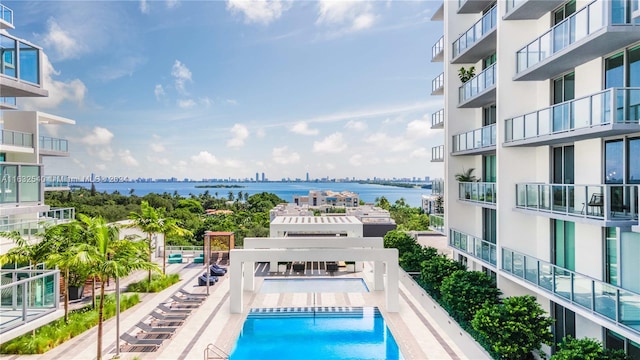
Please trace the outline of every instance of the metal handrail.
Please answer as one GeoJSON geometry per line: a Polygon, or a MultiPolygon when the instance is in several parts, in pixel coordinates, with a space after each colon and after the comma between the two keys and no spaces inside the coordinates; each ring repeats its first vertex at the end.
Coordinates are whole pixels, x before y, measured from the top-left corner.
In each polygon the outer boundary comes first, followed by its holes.
{"type": "Polygon", "coordinates": [[[453,43],[453,57],[454,59],[463,52],[471,47],[480,39],[492,30],[496,28],[497,22],[497,3],[475,23],[453,43]],[[488,27],[483,26],[488,24],[488,27]]]}
{"type": "Polygon", "coordinates": [[[204,358],[205,360],[212,359],[229,359],[230,355],[223,350],[217,346],[211,343],[210,342],[204,350],[204,358]],[[210,356],[212,353],[214,357],[210,356]]]}

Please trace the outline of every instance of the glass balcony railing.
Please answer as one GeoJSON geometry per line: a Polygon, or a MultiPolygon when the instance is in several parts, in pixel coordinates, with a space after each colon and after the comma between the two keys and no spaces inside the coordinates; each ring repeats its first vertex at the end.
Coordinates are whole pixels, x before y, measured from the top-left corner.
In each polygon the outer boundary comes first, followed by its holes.
{"type": "Polygon", "coordinates": [[[0,334],[17,327],[36,320],[59,309],[60,291],[59,287],[60,281],[60,274],[59,270],[46,269],[42,266],[35,266],[13,269],[4,269],[0,270],[1,283],[0,288],[1,299],[0,306],[2,313],[0,320],[0,334]]]}
{"type": "Polygon", "coordinates": [[[573,44],[585,38],[608,25],[624,25],[632,23],[630,2],[626,0],[619,1],[596,0],[576,12],[521,49],[517,53],[517,73],[525,70],[541,62],[573,44]]]}
{"type": "Polygon", "coordinates": [[[38,202],[42,201],[43,188],[42,175],[42,165],[28,165],[0,163],[0,204],[28,202],[38,202]]]}
{"type": "Polygon", "coordinates": [[[490,88],[495,87],[496,77],[496,62],[490,66],[474,77],[469,80],[459,87],[459,103],[463,103],[468,101],[475,97],[479,94],[490,88]]]}
{"type": "Polygon", "coordinates": [[[453,54],[452,58],[455,59],[459,55],[479,41],[482,38],[496,27],[497,15],[497,5],[492,7],[489,11],[468,30],[453,42],[453,54]]]}
{"type": "Polygon", "coordinates": [[[15,146],[33,148],[33,134],[29,133],[8,130],[0,129],[0,144],[7,145],[15,146]]]}
{"type": "Polygon", "coordinates": [[[13,11],[9,8],[2,4],[0,4],[0,20],[1,20],[13,26],[13,11]]]}
{"type": "Polygon", "coordinates": [[[520,116],[505,120],[505,142],[509,142],[530,139],[546,135],[550,135],[582,129],[592,128],[599,125],[618,124],[640,124],[640,88],[610,88],[588,96],[568,101],[540,110],[520,116]]]}
{"type": "Polygon", "coordinates": [[[432,148],[432,162],[439,162],[444,161],[444,147],[445,146],[441,145],[432,148]]]}
{"type": "Polygon", "coordinates": [[[462,232],[450,228],[449,244],[450,246],[471,256],[495,267],[497,263],[497,255],[496,244],[490,242],[462,232]]]}
{"type": "Polygon", "coordinates": [[[465,151],[480,150],[490,147],[495,147],[496,143],[496,123],[461,134],[453,135],[453,153],[465,151]]]}
{"type": "Polygon", "coordinates": [[[638,321],[640,317],[640,294],[624,289],[530,256],[502,247],[502,257],[501,270],[519,278],[557,297],[570,302],[580,307],[624,326],[640,334],[640,325],[638,321]]]}
{"type": "Polygon", "coordinates": [[[638,185],[610,184],[602,185],[547,184],[533,183],[521,183],[516,185],[516,207],[518,208],[573,217],[577,219],[581,218],[605,221],[632,221],[638,219],[638,185]]]}
{"type": "Polygon", "coordinates": [[[538,19],[545,14],[555,9],[567,0],[546,0],[542,1],[536,0],[505,0],[506,6],[506,11],[504,15],[504,20],[523,20],[538,19]]]}
{"type": "Polygon", "coordinates": [[[444,195],[444,179],[439,179],[430,180],[432,185],[431,192],[433,194],[440,195],[444,195]]]}
{"type": "Polygon", "coordinates": [[[45,175],[44,179],[45,183],[45,189],[49,188],[69,187],[69,177],[66,175],[45,175]]]}
{"type": "Polygon", "coordinates": [[[64,139],[40,136],[40,150],[52,151],[59,152],[68,152],[68,140],[64,139]]]}
{"type": "Polygon", "coordinates": [[[437,61],[437,60],[442,54],[444,50],[444,36],[442,36],[432,47],[432,61],[437,61]]]}
{"type": "Polygon", "coordinates": [[[17,107],[16,97],[0,97],[0,109],[5,108],[10,108],[12,109],[17,107]]]}
{"type": "Polygon", "coordinates": [[[432,230],[442,234],[445,234],[444,219],[444,214],[430,214],[429,217],[429,228],[432,230]]]}
{"type": "Polygon", "coordinates": [[[459,195],[458,199],[464,201],[495,205],[497,196],[496,189],[496,183],[486,182],[459,182],[459,195]]]}
{"type": "Polygon", "coordinates": [[[40,62],[42,57],[41,54],[41,49],[23,41],[13,37],[3,32],[0,36],[0,51],[2,54],[0,61],[0,74],[21,81],[41,86],[40,62]]]}
{"type": "Polygon", "coordinates": [[[431,119],[431,127],[434,128],[440,128],[444,126],[444,109],[440,109],[440,110],[432,114],[431,119]]]}
{"type": "Polygon", "coordinates": [[[40,213],[38,220],[26,220],[10,223],[0,223],[0,232],[5,232],[18,231],[21,235],[26,237],[44,232],[46,226],[49,226],[63,223],[67,223],[75,219],[75,208],[56,208],[46,212],[40,213]]]}
{"type": "Polygon", "coordinates": [[[444,72],[443,72],[434,79],[432,81],[432,94],[435,94],[443,90],[444,86],[444,72]]]}

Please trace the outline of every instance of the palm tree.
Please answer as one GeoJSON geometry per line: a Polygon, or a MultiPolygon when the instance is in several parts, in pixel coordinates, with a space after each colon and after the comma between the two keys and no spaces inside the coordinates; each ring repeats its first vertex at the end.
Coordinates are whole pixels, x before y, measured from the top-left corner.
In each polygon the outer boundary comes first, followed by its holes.
{"type": "Polygon", "coordinates": [[[147,259],[148,249],[144,242],[138,242],[127,239],[118,240],[118,227],[108,225],[102,217],[96,217],[90,218],[82,214],[78,214],[78,218],[86,230],[89,237],[88,241],[74,246],[69,251],[76,254],[69,259],[69,264],[90,264],[91,274],[100,280],[100,295],[98,309],[98,321],[97,359],[102,360],[103,315],[105,296],[105,286],[107,279],[124,277],[136,270],[160,271],[158,266],[147,259]]]}
{"type": "MultiPolygon", "coordinates": [[[[129,218],[133,222],[126,227],[135,227],[140,228],[143,232],[147,234],[148,252],[148,261],[151,262],[152,244],[152,237],[154,233],[160,233],[162,230],[162,223],[159,211],[149,205],[148,201],[141,201],[141,213],[133,212],[130,213],[129,218]]],[[[151,272],[149,269],[148,276],[148,282],[151,283],[151,272]]]]}
{"type": "Polygon", "coordinates": [[[465,171],[463,167],[463,172],[455,175],[456,180],[460,182],[475,182],[479,181],[473,173],[475,169],[473,168],[468,168],[470,169],[466,170],[465,171]]]}
{"type": "MultiPolygon", "coordinates": [[[[179,226],[177,220],[168,218],[164,218],[164,216],[159,217],[160,225],[160,231],[163,235],[164,242],[163,247],[163,259],[162,272],[164,276],[166,273],[166,250],[167,236],[172,235],[181,236],[193,236],[192,232],[179,226]]],[[[160,211],[160,215],[164,215],[162,211],[160,211]]]]}

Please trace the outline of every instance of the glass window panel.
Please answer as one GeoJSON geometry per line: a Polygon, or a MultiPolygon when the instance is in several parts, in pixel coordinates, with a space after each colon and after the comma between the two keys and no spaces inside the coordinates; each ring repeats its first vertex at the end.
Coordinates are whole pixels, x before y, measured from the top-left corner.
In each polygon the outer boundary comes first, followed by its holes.
{"type": "Polygon", "coordinates": [[[628,81],[627,83],[629,87],[636,87],[640,86],[640,46],[629,50],[628,55],[629,68],[628,69],[628,81]]]}
{"type": "Polygon", "coordinates": [[[605,281],[613,285],[619,285],[618,281],[617,260],[617,228],[613,227],[606,227],[605,230],[605,240],[606,244],[605,249],[605,281]]]}
{"type": "Polygon", "coordinates": [[[625,338],[622,336],[610,330],[605,328],[605,346],[607,349],[618,350],[624,350],[624,342],[625,338]]]}
{"type": "Polygon", "coordinates": [[[37,84],[39,81],[39,53],[38,49],[24,43],[20,43],[20,55],[19,78],[22,80],[37,84]]]}
{"type": "Polygon", "coordinates": [[[640,138],[636,138],[628,140],[628,153],[627,157],[628,161],[628,169],[627,182],[636,184],[640,183],[640,138]]]}
{"type": "Polygon", "coordinates": [[[564,152],[563,179],[562,183],[567,184],[574,184],[574,167],[575,169],[574,160],[574,146],[564,146],[564,152]]]}
{"type": "Polygon", "coordinates": [[[4,35],[0,35],[0,50],[1,54],[0,61],[0,73],[12,77],[16,78],[16,54],[17,48],[16,41],[4,35]]]}
{"type": "Polygon", "coordinates": [[[16,203],[17,201],[17,167],[16,165],[0,165],[0,203],[16,203]]]}
{"type": "Polygon", "coordinates": [[[525,123],[525,138],[529,138],[538,136],[537,124],[536,113],[532,113],[530,114],[525,115],[524,119],[525,123]]]}
{"type": "Polygon", "coordinates": [[[538,113],[538,130],[540,135],[542,135],[550,133],[550,127],[551,129],[550,122],[550,109],[546,109],[539,112],[538,113]]]}
{"type": "Polygon", "coordinates": [[[625,10],[625,6],[628,0],[611,0],[611,24],[623,24],[628,22],[625,10]]]}
{"type": "Polygon", "coordinates": [[[573,103],[573,109],[574,128],[589,127],[591,119],[590,118],[590,98],[588,97],[577,100],[573,103]]]}
{"type": "Polygon", "coordinates": [[[605,88],[618,87],[624,87],[624,53],[619,53],[609,58],[605,59],[605,88]]]}
{"type": "Polygon", "coordinates": [[[22,178],[27,180],[20,183],[20,201],[34,202],[40,200],[40,186],[42,182],[38,181],[40,173],[40,166],[21,166],[20,170],[20,174],[22,178]]]}
{"type": "Polygon", "coordinates": [[[621,184],[623,181],[623,140],[605,141],[605,183],[610,184],[621,184]]]}

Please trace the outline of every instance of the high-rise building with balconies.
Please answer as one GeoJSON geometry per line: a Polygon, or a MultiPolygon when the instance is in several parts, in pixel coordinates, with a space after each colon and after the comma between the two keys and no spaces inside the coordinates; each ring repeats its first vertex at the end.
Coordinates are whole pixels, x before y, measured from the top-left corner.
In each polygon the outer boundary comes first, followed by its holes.
{"type": "MultiPolygon", "coordinates": [[[[432,18],[444,22],[444,35],[433,47],[433,61],[444,61],[444,72],[433,82],[433,94],[444,94],[445,106],[432,119],[433,127],[443,127],[446,139],[443,149],[434,149],[434,157],[445,162],[445,230],[455,258],[472,270],[483,271],[494,277],[505,296],[529,294],[535,296],[540,304],[555,319],[553,331],[556,344],[565,336],[596,338],[608,348],[622,349],[640,360],[640,227],[638,223],[638,196],[640,179],[640,23],[637,0],[544,0],[459,0],[443,2],[432,18]],[[477,178],[455,179],[471,170],[477,178]]],[[[551,354],[556,349],[555,345],[545,350],[551,354]]]]}

